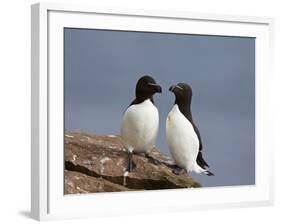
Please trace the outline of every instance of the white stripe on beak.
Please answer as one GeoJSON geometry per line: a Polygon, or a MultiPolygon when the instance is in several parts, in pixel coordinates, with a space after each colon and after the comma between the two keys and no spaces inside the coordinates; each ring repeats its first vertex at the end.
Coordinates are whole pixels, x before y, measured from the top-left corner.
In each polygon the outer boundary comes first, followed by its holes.
{"type": "Polygon", "coordinates": [[[176,84],[175,88],[180,88],[178,89],[183,90],[183,88],[177,85],[176,84]]]}
{"type": "Polygon", "coordinates": [[[153,86],[160,86],[158,84],[150,83],[148,83],[148,85],[153,86]]]}

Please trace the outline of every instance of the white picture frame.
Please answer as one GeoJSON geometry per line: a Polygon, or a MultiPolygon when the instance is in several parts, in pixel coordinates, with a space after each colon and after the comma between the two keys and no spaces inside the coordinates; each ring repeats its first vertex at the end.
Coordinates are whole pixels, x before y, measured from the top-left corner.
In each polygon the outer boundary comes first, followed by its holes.
{"type": "Polygon", "coordinates": [[[273,201],[273,150],[271,135],[268,130],[272,130],[272,122],[270,122],[270,109],[268,102],[273,74],[271,70],[273,39],[272,41],[273,19],[269,18],[180,12],[110,9],[102,9],[90,6],[38,3],[31,6],[32,24],[32,131],[31,206],[31,214],[34,219],[42,220],[121,215],[141,213],[182,211],[193,209],[220,208],[271,205],[273,201]],[[63,191],[63,41],[62,35],[64,27],[89,28],[95,28],[115,30],[125,30],[200,34],[232,36],[250,36],[256,38],[256,155],[256,184],[252,186],[220,187],[184,190],[185,189],[175,190],[132,192],[92,194],[64,196],[63,191]],[[135,200],[139,202],[133,206],[124,208],[125,204],[132,204],[135,200]]]}

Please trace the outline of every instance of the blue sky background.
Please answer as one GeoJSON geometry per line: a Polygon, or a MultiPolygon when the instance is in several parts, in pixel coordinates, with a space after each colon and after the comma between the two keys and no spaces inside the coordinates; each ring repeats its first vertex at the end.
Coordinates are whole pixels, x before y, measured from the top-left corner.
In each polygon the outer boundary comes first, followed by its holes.
{"type": "Polygon", "coordinates": [[[162,152],[170,156],[165,137],[165,125],[166,117],[174,102],[174,96],[168,90],[170,85],[180,82],[185,82],[191,85],[193,89],[192,114],[195,122],[201,133],[203,145],[203,154],[215,175],[214,177],[200,176],[195,174],[191,175],[204,186],[214,186],[247,185],[255,183],[255,38],[192,35],[113,31],[75,29],[65,28],[65,127],[66,131],[76,131],[89,132],[101,135],[114,134],[119,134],[120,122],[123,112],[134,98],[135,86],[138,79],[144,74],[151,75],[162,87],[163,93],[155,95],[155,102],[160,114],[160,125],[157,146],[162,152]]]}

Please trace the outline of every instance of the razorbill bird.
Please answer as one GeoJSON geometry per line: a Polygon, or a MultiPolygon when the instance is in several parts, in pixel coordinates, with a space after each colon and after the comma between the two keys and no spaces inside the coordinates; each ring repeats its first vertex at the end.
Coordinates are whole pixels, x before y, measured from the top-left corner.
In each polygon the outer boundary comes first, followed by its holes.
{"type": "Polygon", "coordinates": [[[202,143],[200,134],[198,129],[194,123],[191,112],[192,88],[188,84],[182,83],[177,83],[179,84],[170,87],[169,90],[174,93],[175,97],[175,101],[174,105],[172,109],[169,113],[167,117],[166,124],[166,137],[169,149],[173,158],[178,166],[188,172],[192,171],[199,174],[203,173],[209,176],[215,175],[208,170],[209,166],[203,158],[202,153],[202,143]]]}
{"type": "Polygon", "coordinates": [[[124,145],[127,150],[129,157],[128,167],[127,171],[131,172],[135,165],[132,160],[132,153],[145,153],[146,157],[154,159],[148,155],[149,151],[155,146],[159,125],[159,115],[158,110],[154,104],[153,97],[154,93],[162,93],[161,85],[156,84],[155,80],[151,77],[146,75],[140,78],[136,84],[135,93],[135,98],[126,110],[122,117],[121,126],[121,135],[124,145]]]}

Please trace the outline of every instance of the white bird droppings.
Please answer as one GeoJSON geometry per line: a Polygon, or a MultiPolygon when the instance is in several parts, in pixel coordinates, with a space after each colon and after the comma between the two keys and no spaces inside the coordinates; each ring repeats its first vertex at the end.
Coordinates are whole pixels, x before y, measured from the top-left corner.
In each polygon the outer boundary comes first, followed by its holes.
{"type": "Polygon", "coordinates": [[[83,189],[81,189],[81,188],[77,186],[76,189],[82,191],[84,193],[89,193],[83,189]]]}
{"type": "Polygon", "coordinates": [[[101,159],[100,162],[101,163],[103,164],[104,163],[107,161],[112,160],[110,158],[106,157],[105,157],[101,159]]]}
{"type": "Polygon", "coordinates": [[[123,178],[123,186],[126,186],[126,179],[129,173],[127,170],[125,173],[124,171],[123,178]]]}
{"type": "Polygon", "coordinates": [[[73,155],[72,160],[70,161],[74,162],[76,160],[77,156],[78,155],[73,155]]]}

